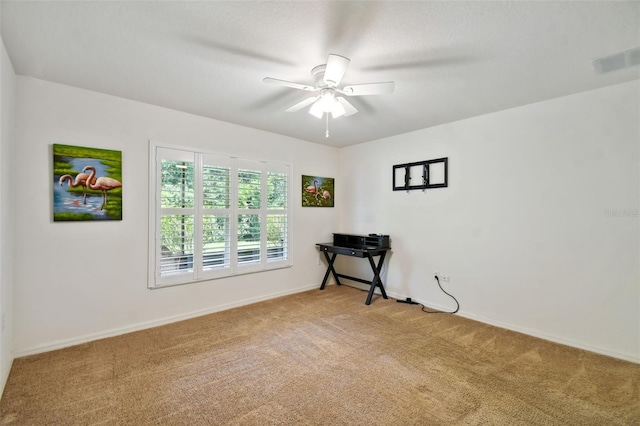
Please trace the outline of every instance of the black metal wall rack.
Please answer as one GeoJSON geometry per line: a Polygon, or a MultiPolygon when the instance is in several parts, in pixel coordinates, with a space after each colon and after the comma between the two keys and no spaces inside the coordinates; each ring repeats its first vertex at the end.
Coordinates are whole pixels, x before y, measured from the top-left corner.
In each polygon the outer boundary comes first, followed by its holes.
{"type": "Polygon", "coordinates": [[[393,190],[396,191],[422,190],[434,188],[448,187],[448,157],[396,165],[393,166],[393,190]],[[443,170],[443,176],[438,180],[432,179],[431,172],[431,167],[442,164],[443,170]],[[412,174],[414,177],[421,176],[420,183],[416,184],[412,184],[412,174]]]}

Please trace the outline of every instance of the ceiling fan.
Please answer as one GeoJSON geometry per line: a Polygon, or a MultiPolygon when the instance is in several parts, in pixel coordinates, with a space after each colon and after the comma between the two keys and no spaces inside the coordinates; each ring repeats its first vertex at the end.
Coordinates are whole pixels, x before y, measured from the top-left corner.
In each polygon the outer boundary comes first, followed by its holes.
{"type": "Polygon", "coordinates": [[[329,113],[334,119],[343,116],[351,116],[359,111],[343,97],[338,95],[355,96],[374,95],[390,93],[394,91],[394,81],[352,85],[339,88],[340,83],[350,64],[350,59],[336,54],[329,54],[326,64],[316,66],[311,71],[314,81],[313,85],[302,84],[268,77],[263,79],[263,82],[310,92],[320,92],[316,95],[311,96],[285,110],[289,112],[296,112],[310,105],[309,113],[319,119],[327,112],[327,121],[329,113]]]}

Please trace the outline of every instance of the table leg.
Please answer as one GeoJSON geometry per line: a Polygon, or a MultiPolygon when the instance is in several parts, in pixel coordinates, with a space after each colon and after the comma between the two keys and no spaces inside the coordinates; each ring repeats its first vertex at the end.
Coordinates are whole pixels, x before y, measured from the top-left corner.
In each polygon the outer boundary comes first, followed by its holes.
{"type": "Polygon", "coordinates": [[[380,254],[380,258],[377,266],[375,263],[372,256],[368,253],[367,254],[370,264],[374,273],[374,277],[371,284],[365,304],[368,305],[370,304],[376,286],[380,288],[382,295],[384,299],[388,299],[387,295],[380,277],[380,274],[384,260],[386,255],[386,251],[384,251],[380,254]]]}
{"type": "Polygon", "coordinates": [[[331,259],[328,255],[326,251],[323,251],[325,257],[328,263],[328,267],[321,285],[320,290],[323,290],[328,280],[329,274],[332,273],[336,282],[337,285],[341,285],[341,284],[334,268],[333,265],[337,256],[337,253],[333,253],[331,259]]]}

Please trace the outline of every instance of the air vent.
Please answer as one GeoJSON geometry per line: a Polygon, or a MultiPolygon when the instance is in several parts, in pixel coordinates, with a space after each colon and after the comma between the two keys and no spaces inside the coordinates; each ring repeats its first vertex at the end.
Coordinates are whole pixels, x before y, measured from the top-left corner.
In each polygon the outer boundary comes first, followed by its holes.
{"type": "Polygon", "coordinates": [[[640,65],[640,47],[620,52],[615,54],[594,59],[593,62],[594,67],[598,73],[605,73],[614,71],[628,67],[640,65]]]}

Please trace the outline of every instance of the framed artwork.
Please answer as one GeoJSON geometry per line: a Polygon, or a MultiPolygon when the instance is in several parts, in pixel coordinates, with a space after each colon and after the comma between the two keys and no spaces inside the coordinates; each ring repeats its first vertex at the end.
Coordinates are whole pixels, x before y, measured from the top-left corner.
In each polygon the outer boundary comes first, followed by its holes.
{"type": "Polygon", "coordinates": [[[53,221],[62,221],[122,220],[122,155],[120,151],[65,145],[53,144],[53,221]]]}
{"type": "Polygon", "coordinates": [[[302,175],[302,207],[334,207],[334,178],[312,176],[306,175],[302,175]]]}

